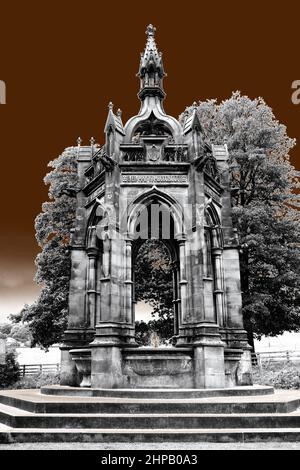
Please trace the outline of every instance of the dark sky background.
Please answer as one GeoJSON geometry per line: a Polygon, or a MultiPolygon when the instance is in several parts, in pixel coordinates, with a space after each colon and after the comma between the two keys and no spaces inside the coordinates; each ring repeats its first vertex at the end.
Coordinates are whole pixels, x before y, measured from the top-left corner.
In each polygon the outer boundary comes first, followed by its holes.
{"type": "Polygon", "coordinates": [[[140,53],[144,50],[146,25],[153,22],[157,29],[156,38],[159,49],[164,52],[164,64],[168,75],[165,81],[166,99],[165,110],[176,117],[193,101],[214,98],[221,100],[230,96],[232,91],[239,90],[252,98],[262,96],[273,109],[277,118],[287,126],[289,136],[297,138],[299,145],[292,151],[292,163],[300,169],[300,107],[291,103],[291,83],[300,78],[299,30],[300,8],[287,1],[277,4],[273,2],[205,2],[191,0],[187,2],[157,1],[103,2],[99,1],[48,1],[6,2],[1,5],[0,49],[0,79],[5,81],[7,89],[7,105],[0,105],[1,211],[0,254],[0,321],[9,313],[18,311],[24,303],[32,301],[39,290],[32,280],[35,270],[34,259],[39,249],[34,237],[34,220],[47,196],[47,189],[43,184],[48,162],[58,156],[66,146],[74,145],[78,136],[87,144],[92,135],[102,145],[107,106],[110,100],[123,111],[123,122],[139,110],[137,73],[140,53]]]}

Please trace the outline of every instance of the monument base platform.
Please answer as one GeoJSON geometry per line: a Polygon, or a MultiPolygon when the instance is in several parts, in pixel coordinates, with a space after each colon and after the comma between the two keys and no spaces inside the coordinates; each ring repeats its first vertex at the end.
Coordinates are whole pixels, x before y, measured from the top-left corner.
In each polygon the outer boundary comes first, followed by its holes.
{"type": "Polygon", "coordinates": [[[136,398],[165,399],[183,399],[202,398],[213,397],[267,395],[275,393],[273,387],[257,385],[249,386],[244,386],[228,388],[202,389],[197,389],[193,388],[189,389],[156,389],[110,389],[75,387],[67,386],[53,385],[51,386],[45,386],[41,388],[41,394],[47,395],[89,397],[101,397],[136,398]]]}
{"type": "Polygon", "coordinates": [[[42,391],[38,390],[9,390],[0,392],[0,443],[31,442],[219,442],[300,441],[300,391],[275,391],[270,387],[253,386],[219,390],[111,390],[94,390],[102,395],[82,396],[78,393],[92,393],[91,389],[76,389],[64,387],[44,387],[42,391]],[[218,396],[213,393],[225,394],[218,396]],[[64,396],[57,393],[64,392],[64,396]]]}

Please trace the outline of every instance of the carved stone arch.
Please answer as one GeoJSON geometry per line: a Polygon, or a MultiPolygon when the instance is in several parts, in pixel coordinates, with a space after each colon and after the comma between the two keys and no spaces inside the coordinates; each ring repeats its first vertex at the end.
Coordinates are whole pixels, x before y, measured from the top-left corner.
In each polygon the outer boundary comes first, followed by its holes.
{"type": "Polygon", "coordinates": [[[223,232],[221,226],[221,222],[217,211],[213,203],[211,202],[210,202],[205,209],[205,220],[206,230],[209,230],[211,234],[212,241],[212,245],[216,247],[223,247],[223,232]]]}
{"type": "Polygon", "coordinates": [[[210,199],[205,208],[205,217],[207,224],[208,225],[212,226],[216,226],[220,225],[220,219],[217,211],[212,201],[212,199],[210,199]]]}
{"type": "Polygon", "coordinates": [[[97,201],[94,205],[90,214],[87,224],[85,240],[85,244],[87,248],[91,247],[100,248],[100,240],[97,235],[97,229],[96,231],[97,226],[101,220],[105,217],[106,211],[103,205],[97,201]]]}
{"type": "Polygon", "coordinates": [[[109,157],[110,157],[113,155],[114,151],[114,146],[115,131],[112,125],[109,125],[109,126],[106,132],[106,152],[109,157]]]}
{"type": "Polygon", "coordinates": [[[174,221],[174,236],[177,238],[185,238],[185,221],[184,212],[181,204],[168,194],[161,191],[155,186],[149,190],[147,190],[138,196],[135,200],[131,202],[128,208],[126,215],[127,219],[126,224],[121,226],[126,227],[126,231],[129,236],[134,232],[134,227],[135,221],[140,210],[149,205],[154,200],[162,204],[169,210],[172,217],[174,221]]]}

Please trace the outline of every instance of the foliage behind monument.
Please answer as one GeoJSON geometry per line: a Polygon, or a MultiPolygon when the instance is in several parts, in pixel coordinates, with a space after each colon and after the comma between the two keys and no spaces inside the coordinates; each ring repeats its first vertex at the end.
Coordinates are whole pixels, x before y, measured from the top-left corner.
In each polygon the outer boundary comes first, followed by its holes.
{"type": "MultiPolygon", "coordinates": [[[[276,335],[286,331],[298,330],[300,326],[299,295],[300,262],[299,257],[299,197],[295,194],[298,187],[297,174],[289,159],[289,152],[296,143],[286,135],[286,127],[277,121],[272,111],[261,98],[252,100],[235,92],[231,98],[219,104],[214,100],[198,103],[197,109],[206,143],[223,143],[226,138],[229,151],[232,188],[233,222],[238,231],[240,242],[240,258],[242,282],[244,323],[251,343],[254,335],[276,335]]],[[[77,187],[76,156],[73,147],[64,151],[60,157],[49,164],[54,169],[45,177],[45,183],[50,185],[50,202],[43,203],[42,212],[36,219],[36,238],[42,249],[36,260],[37,270],[36,281],[42,285],[41,294],[35,303],[24,308],[17,320],[21,319],[29,323],[33,337],[33,342],[47,347],[60,340],[66,325],[70,269],[70,232],[74,224],[76,204],[75,196],[77,187]]],[[[162,318],[168,318],[168,312],[158,307],[165,306],[170,313],[171,283],[167,283],[164,289],[153,289],[154,272],[160,273],[159,261],[153,266],[153,253],[145,251],[153,268],[145,271],[144,260],[137,262],[137,277],[143,269],[138,292],[139,299],[146,298],[160,313],[162,318]]],[[[191,106],[181,115],[181,119],[192,111],[191,106]]]]}

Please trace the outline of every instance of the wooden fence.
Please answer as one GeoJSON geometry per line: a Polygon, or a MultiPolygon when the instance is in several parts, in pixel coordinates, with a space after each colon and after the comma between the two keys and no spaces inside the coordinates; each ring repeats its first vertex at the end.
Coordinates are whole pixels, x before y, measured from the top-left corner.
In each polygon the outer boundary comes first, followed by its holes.
{"type": "Polygon", "coordinates": [[[252,353],[252,365],[261,365],[262,363],[265,365],[273,363],[296,362],[300,363],[300,350],[293,351],[289,350],[283,351],[267,351],[252,353]]]}
{"type": "Polygon", "coordinates": [[[19,373],[20,377],[29,376],[33,376],[37,375],[41,373],[49,373],[53,374],[55,373],[59,373],[60,369],[60,364],[33,364],[31,365],[25,364],[19,366],[19,373]]]}

